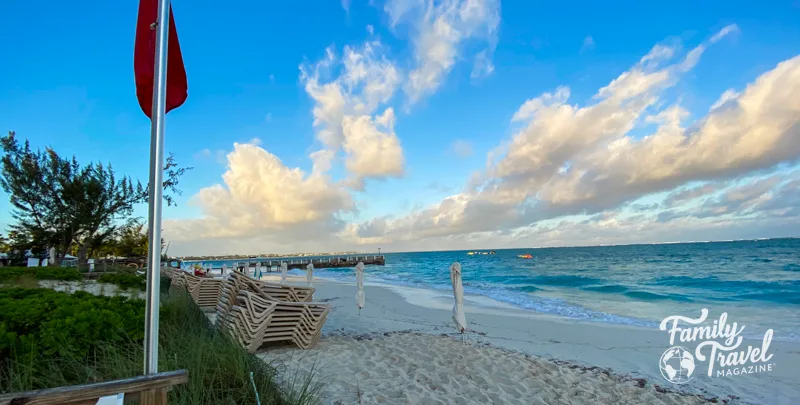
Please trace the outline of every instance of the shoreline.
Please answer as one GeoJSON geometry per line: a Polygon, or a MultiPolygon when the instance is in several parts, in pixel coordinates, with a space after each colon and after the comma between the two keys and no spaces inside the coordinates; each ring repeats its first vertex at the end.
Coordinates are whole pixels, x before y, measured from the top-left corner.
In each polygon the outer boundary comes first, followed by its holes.
{"type": "MultiPolygon", "coordinates": [[[[568,314],[570,309],[578,309],[578,312],[568,315],[555,311],[542,311],[538,308],[522,306],[518,303],[484,293],[478,293],[465,289],[464,297],[467,302],[472,303],[472,310],[480,314],[510,316],[537,319],[546,319],[558,322],[575,322],[590,325],[611,326],[651,331],[657,330],[662,319],[654,320],[591,308],[585,309],[567,302],[561,309],[568,314]],[[587,312],[602,316],[596,318],[586,317],[587,312]]],[[[415,285],[393,284],[389,281],[365,278],[365,286],[384,288],[402,296],[408,303],[429,308],[450,311],[453,304],[452,287],[443,288],[415,285]]],[[[777,326],[769,325],[777,332],[771,340],[800,345],[800,337],[797,332],[781,330],[777,326]]],[[[354,285],[354,275],[351,280],[333,277],[323,269],[314,273],[314,279],[323,281],[330,284],[354,285]]],[[[305,283],[305,272],[295,269],[288,272],[287,279],[294,283],[305,283]]],[[[758,341],[762,340],[765,329],[758,329],[752,335],[749,327],[741,336],[748,341],[758,341]]],[[[265,273],[261,279],[278,282],[281,278],[274,273],[265,273]]],[[[696,305],[697,313],[684,313],[688,316],[696,316],[700,314],[699,308],[705,305],[696,305]]],[[[651,306],[656,303],[646,303],[651,306]]],[[[638,305],[632,302],[627,304],[638,305]]]]}
{"type": "MultiPolygon", "coordinates": [[[[451,322],[452,299],[443,291],[365,283],[367,302],[360,315],[355,305],[355,286],[348,282],[315,278],[315,300],[331,303],[333,308],[323,329],[323,337],[317,347],[307,351],[284,348],[266,350],[262,355],[267,360],[278,360],[294,371],[305,372],[318,360],[335,362],[335,376],[319,381],[330,386],[330,403],[351,403],[353,390],[352,378],[361,368],[371,366],[381,369],[372,381],[380,386],[381,378],[390,380],[406,376],[409,403],[427,398],[436,403],[437,390],[418,392],[418,385],[409,369],[387,363],[393,345],[400,348],[417,345],[438,347],[442,353],[472,355],[476,364],[486,363],[488,367],[499,367],[490,357],[507,357],[506,361],[544,370],[552,369],[564,379],[550,383],[567,390],[573,382],[586,386],[580,392],[597,392],[595,400],[572,398],[579,403],[606,403],[606,399],[619,395],[618,399],[651,403],[697,403],[700,395],[706,398],[717,397],[721,403],[791,404],[800,394],[800,343],[773,341],[770,348],[775,366],[770,373],[724,377],[707,377],[705,364],[698,364],[695,376],[688,384],[674,385],[661,376],[658,364],[661,354],[670,346],[667,332],[636,326],[579,320],[525,310],[481,296],[465,295],[465,307],[469,329],[462,343],[451,322]],[[358,359],[360,350],[372,351],[374,356],[363,365],[358,359]]],[[[517,395],[533,395],[528,403],[537,403],[536,394],[528,385],[542,383],[535,377],[510,383],[505,380],[517,380],[524,375],[509,371],[511,375],[504,376],[484,375],[480,378],[500,379],[499,386],[518,386],[517,395]]],[[[460,387],[474,385],[465,372],[466,383],[447,377],[426,375],[433,382],[443,378],[460,387]]],[[[413,359],[418,354],[410,350],[408,363],[425,363],[426,357],[413,359]]],[[[369,388],[360,386],[357,391],[374,399],[378,393],[370,394],[369,388]]],[[[567,401],[548,394],[541,392],[545,401],[567,401]]],[[[433,361],[441,361],[442,367],[452,364],[432,353],[433,361]]],[[[289,283],[302,285],[300,278],[290,274],[289,283]]],[[[280,276],[266,275],[263,280],[278,281],[280,276]]],[[[448,387],[434,384],[446,395],[448,387]]],[[[501,397],[514,403],[514,394],[501,397]]]]}

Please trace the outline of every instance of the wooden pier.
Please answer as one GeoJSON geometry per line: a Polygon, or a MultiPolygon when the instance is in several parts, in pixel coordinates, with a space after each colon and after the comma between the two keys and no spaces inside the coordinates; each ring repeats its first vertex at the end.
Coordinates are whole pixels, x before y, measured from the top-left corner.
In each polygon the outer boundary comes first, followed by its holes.
{"type": "Polygon", "coordinates": [[[279,270],[281,263],[286,262],[288,270],[295,269],[300,269],[305,270],[308,264],[312,262],[315,269],[330,268],[355,267],[359,262],[363,262],[365,266],[370,265],[385,265],[385,257],[382,255],[366,255],[362,256],[348,256],[319,258],[303,259],[263,260],[240,261],[234,266],[239,269],[250,268],[254,268],[258,266],[266,267],[268,271],[279,270]]]}

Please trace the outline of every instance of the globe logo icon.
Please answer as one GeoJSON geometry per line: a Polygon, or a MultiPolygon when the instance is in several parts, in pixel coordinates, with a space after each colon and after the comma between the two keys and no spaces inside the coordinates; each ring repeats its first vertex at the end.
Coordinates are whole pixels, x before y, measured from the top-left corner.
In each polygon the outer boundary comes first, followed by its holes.
{"type": "Polygon", "coordinates": [[[694,358],[688,349],[680,346],[675,346],[666,350],[662,355],[659,361],[659,366],[662,376],[668,381],[675,384],[683,384],[688,382],[693,378],[693,374],[695,370],[695,363],[694,358]]]}

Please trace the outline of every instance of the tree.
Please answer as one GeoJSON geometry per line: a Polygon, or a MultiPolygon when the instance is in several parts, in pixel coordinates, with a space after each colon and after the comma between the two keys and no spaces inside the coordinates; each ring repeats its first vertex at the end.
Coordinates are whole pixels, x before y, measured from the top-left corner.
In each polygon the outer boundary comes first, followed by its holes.
{"type": "MultiPolygon", "coordinates": [[[[104,256],[112,255],[119,257],[147,257],[149,246],[145,225],[140,218],[130,219],[125,225],[119,227],[113,236],[100,245],[93,248],[91,252],[104,256]]],[[[162,237],[161,244],[161,250],[163,251],[166,243],[162,237]]]]}
{"type": "Polygon", "coordinates": [[[143,223],[135,220],[119,229],[115,243],[114,255],[122,257],[136,257],[147,256],[148,250],[148,238],[143,223]]]}
{"type": "MultiPolygon", "coordinates": [[[[0,140],[0,145],[5,153],[0,170],[0,185],[10,196],[15,223],[10,226],[10,231],[15,232],[20,242],[17,247],[27,243],[35,254],[50,247],[56,247],[56,263],[60,262],[66,252],[75,246],[80,263],[85,263],[89,251],[101,245],[115,234],[120,222],[132,214],[134,205],[148,201],[148,188],[126,176],[118,178],[110,164],[94,163],[82,167],[74,156],[70,159],[61,158],[52,148],[33,151],[27,140],[21,146],[13,131],[0,140]]],[[[178,183],[180,178],[191,167],[179,167],[171,153],[164,168],[166,178],[162,185],[165,190],[164,197],[168,205],[174,205],[174,200],[170,192],[179,195],[178,183]]]]}

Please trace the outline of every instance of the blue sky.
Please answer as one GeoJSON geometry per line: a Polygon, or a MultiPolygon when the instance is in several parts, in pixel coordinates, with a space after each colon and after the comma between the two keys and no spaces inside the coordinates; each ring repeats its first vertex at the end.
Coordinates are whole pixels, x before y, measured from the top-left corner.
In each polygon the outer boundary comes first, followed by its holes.
{"type": "MultiPolygon", "coordinates": [[[[301,1],[272,3],[245,1],[222,7],[219,2],[174,0],[173,7],[189,81],[187,104],[168,114],[166,145],[181,163],[196,167],[182,179],[184,195],[165,212],[165,233],[178,254],[357,249],[402,250],[672,241],[678,239],[790,236],[798,220],[797,173],[797,103],[783,103],[777,88],[794,89],[800,82],[792,64],[769,95],[740,102],[748,85],[800,54],[800,2],[788,1],[757,5],[751,2],[616,2],[613,7],[597,2],[552,3],[488,0],[301,1]],[[594,128],[577,113],[569,119],[555,113],[560,107],[592,108],[623,116],[631,112],[630,125],[617,125],[598,135],[563,129],[575,125],[594,128]],[[649,116],[680,106],[680,134],[695,143],[658,142],[647,149],[642,140],[660,133],[668,140],[668,125],[649,116]],[[559,85],[569,89],[567,98],[537,110],[533,117],[511,121],[526,102],[547,93],[556,94],[559,85]],[[618,103],[599,91],[627,73],[647,75],[618,103]],[[621,139],[640,147],[628,150],[631,161],[654,148],[652,166],[615,160],[613,142],[621,139]],[[662,204],[667,195],[700,186],[715,190],[675,207],[662,204]],[[703,149],[721,150],[750,143],[768,145],[747,157],[733,150],[711,160],[703,149]],[[748,124],[725,142],[715,135],[724,118],[748,124]],[[775,180],[745,203],[733,204],[744,188],[766,178],[775,180]],[[314,170],[312,152],[331,153],[331,167],[314,170]],[[654,54],[654,45],[670,51],[656,67],[639,61],[654,54]],[[322,91],[333,85],[345,101],[340,111],[322,91]],[[734,107],[708,112],[730,88],[734,107]],[[687,70],[678,66],[698,46],[703,56],[687,70]],[[544,167],[556,160],[571,171],[548,172],[544,167]],[[678,155],[698,158],[668,169],[678,155]],[[665,82],[646,84],[663,68],[665,82]],[[758,127],[775,121],[787,123],[784,129],[758,127]],[[655,205],[649,210],[632,213],[632,205],[655,205]],[[348,54],[359,63],[349,68],[344,62],[348,54]],[[652,177],[630,175],[644,169],[652,177]]],[[[47,145],[85,161],[110,161],[118,171],[145,180],[148,172],[149,122],[136,105],[132,63],[137,2],[48,3],[45,11],[26,2],[13,0],[0,4],[0,33],[5,61],[0,67],[0,127],[43,147],[47,145]]],[[[0,223],[10,222],[8,198],[0,198],[0,223]]]]}

